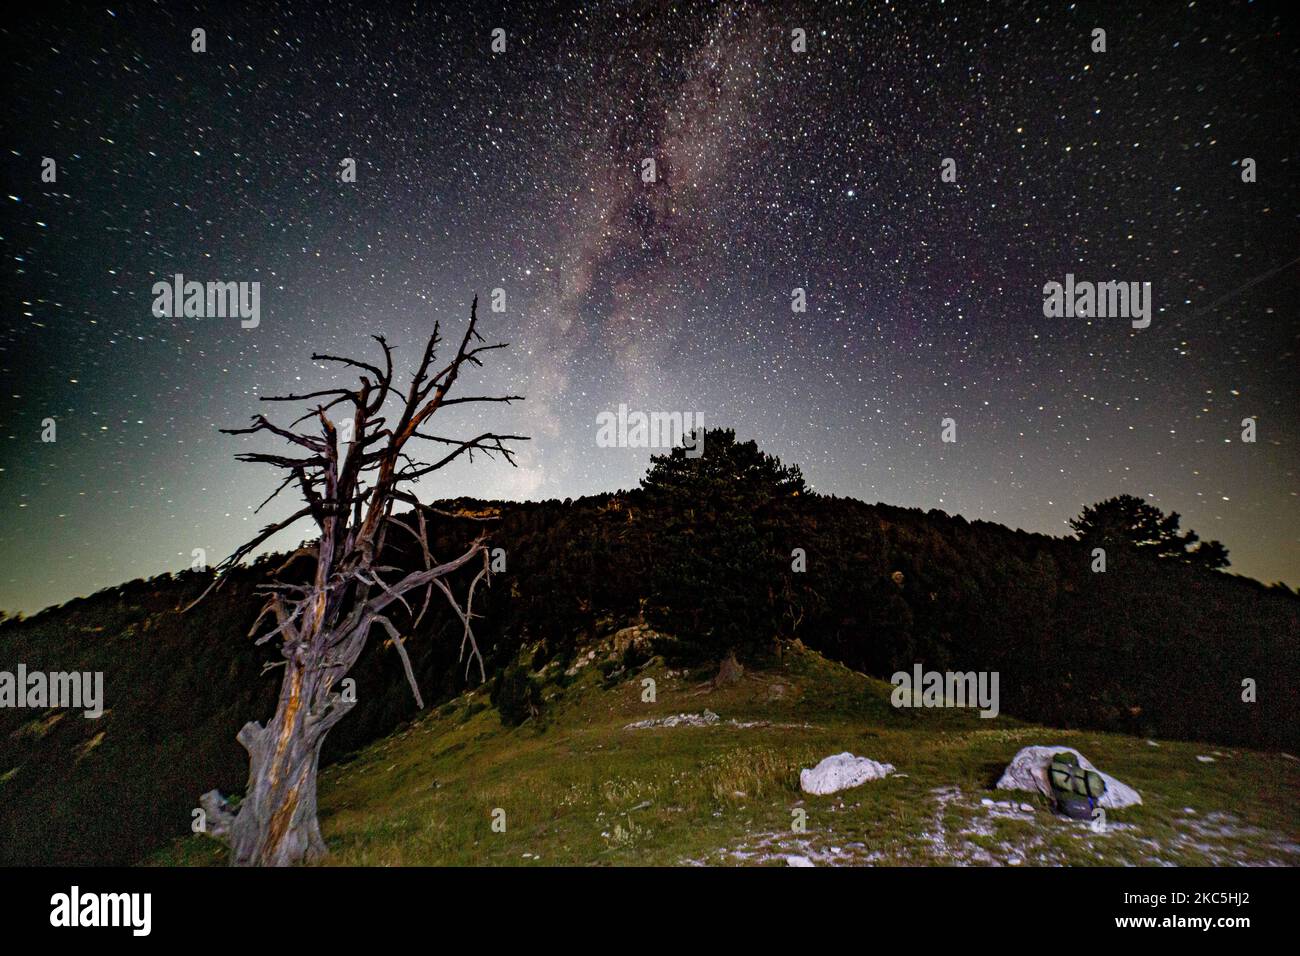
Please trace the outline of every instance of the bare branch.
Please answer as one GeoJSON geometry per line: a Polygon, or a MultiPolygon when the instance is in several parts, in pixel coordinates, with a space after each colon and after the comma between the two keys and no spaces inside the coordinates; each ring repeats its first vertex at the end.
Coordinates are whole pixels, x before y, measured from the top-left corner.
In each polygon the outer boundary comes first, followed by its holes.
{"type": "Polygon", "coordinates": [[[384,374],[374,365],[351,358],[322,353],[313,353],[311,357],[313,361],[328,361],[335,362],[369,371],[380,381],[384,381],[384,374]]]}
{"type": "Polygon", "coordinates": [[[326,450],[324,444],[318,439],[296,433],[273,424],[265,416],[257,415],[252,418],[254,423],[251,427],[239,429],[220,429],[223,433],[232,435],[251,434],[261,431],[268,431],[293,443],[317,452],[322,452],[326,450]]]}
{"type": "Polygon", "coordinates": [[[524,396],[510,395],[493,397],[485,396],[474,396],[451,399],[444,399],[441,403],[441,407],[444,408],[459,404],[485,402],[497,402],[509,404],[515,401],[525,401],[524,396]]]}
{"type": "Polygon", "coordinates": [[[498,452],[513,466],[517,466],[514,457],[514,451],[504,445],[504,441],[525,441],[530,439],[526,436],[485,433],[473,439],[462,441],[449,440],[434,436],[419,435],[418,437],[437,442],[458,445],[455,451],[451,452],[436,462],[417,469],[404,471],[402,477],[408,480],[413,480],[440,469],[449,464],[462,454],[469,452],[472,461],[473,451],[481,451],[490,457],[498,452]]]}
{"type": "Polygon", "coordinates": [[[392,643],[399,655],[409,684],[419,709],[424,709],[424,703],[417,684],[409,657],[404,646],[404,640],[399,634],[396,628],[386,616],[378,615],[373,618],[374,622],[383,625],[390,635],[392,643]]]}
{"type": "Polygon", "coordinates": [[[197,598],[183,609],[181,613],[187,612],[223,582],[225,578],[224,572],[235,566],[245,557],[270,537],[311,513],[311,508],[304,508],[285,519],[267,526],[255,538],[241,546],[217,567],[217,576],[209,587],[197,598]]]}

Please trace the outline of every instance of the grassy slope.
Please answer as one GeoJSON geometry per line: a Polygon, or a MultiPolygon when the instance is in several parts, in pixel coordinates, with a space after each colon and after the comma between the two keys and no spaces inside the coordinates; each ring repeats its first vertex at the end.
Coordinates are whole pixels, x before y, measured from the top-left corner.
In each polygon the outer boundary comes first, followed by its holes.
{"type": "MultiPolygon", "coordinates": [[[[483,689],[467,694],[321,774],[321,822],[335,865],[642,865],[776,863],[793,853],[821,863],[1112,865],[1300,863],[1300,762],[1276,755],[1087,732],[1059,731],[953,710],[896,710],[889,705],[890,688],[796,646],[771,670],[747,672],[737,685],[714,690],[698,675],[672,671],[656,658],[635,673],[606,677],[589,665],[567,681],[549,681],[545,716],[513,729],[503,728],[483,689]],[[1057,818],[1037,794],[994,791],[992,785],[1016,750],[1031,743],[1073,745],[1100,767],[1141,791],[1145,805],[1111,812],[1107,833],[1057,818]],[[900,775],[830,796],[807,796],[798,789],[798,770],[842,750],[895,764],[900,775]],[[715,726],[626,729],[628,722],[708,709],[724,718],[715,726]],[[983,798],[1032,804],[1033,813],[981,804],[983,798]],[[641,679],[657,681],[657,702],[641,702],[641,679]],[[506,811],[506,832],[492,832],[492,809],[506,811]],[[792,831],[794,809],[807,811],[806,833],[792,831]],[[731,721],[768,721],[766,726],[736,728],[731,721]]],[[[222,860],[212,841],[193,837],[154,857],[156,863],[206,864],[222,860]]]]}

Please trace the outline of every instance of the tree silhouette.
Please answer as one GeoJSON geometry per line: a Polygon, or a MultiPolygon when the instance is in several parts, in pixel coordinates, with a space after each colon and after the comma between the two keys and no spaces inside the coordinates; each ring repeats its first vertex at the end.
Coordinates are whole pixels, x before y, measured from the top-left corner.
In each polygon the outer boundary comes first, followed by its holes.
{"type": "Polygon", "coordinates": [[[785,466],[776,456],[760,451],[755,441],[737,442],[733,429],[710,429],[703,438],[696,436],[705,453],[694,457],[687,454],[684,447],[674,447],[668,454],[651,456],[651,465],[641,482],[641,487],[650,495],[671,495],[683,500],[709,501],[715,503],[731,500],[757,504],[806,493],[806,486],[798,465],[785,466]]]}
{"type": "Polygon", "coordinates": [[[1102,547],[1131,548],[1140,553],[1209,569],[1223,568],[1229,564],[1227,548],[1217,540],[1201,542],[1194,531],[1180,532],[1180,515],[1176,512],[1166,514],[1143,499],[1125,494],[1084,508],[1080,515],[1069,522],[1081,541],[1102,547]]]}
{"type": "Polygon", "coordinates": [[[772,646],[779,625],[778,596],[784,589],[790,559],[777,540],[773,517],[781,506],[807,491],[800,469],[760,451],[754,441],[740,443],[730,429],[708,430],[703,456],[690,457],[681,446],[651,459],[651,466],[641,484],[647,502],[662,522],[652,557],[648,620],[677,637],[676,655],[687,660],[715,660],[731,652],[749,657],[760,656],[772,646]]]}
{"type": "Polygon", "coordinates": [[[359,370],[359,386],[264,398],[268,402],[318,402],[286,429],[257,414],[249,428],[222,430],[229,435],[275,435],[298,449],[294,455],[253,452],[237,455],[237,460],[270,465],[285,472],[284,480],[259,509],[293,484],[306,504],[288,517],[265,528],[218,567],[217,588],[227,572],[276,533],[307,517],[316,523],[320,538],[291,555],[280,572],[308,557],[315,570],[304,584],[281,578],[263,589],[268,599],[249,636],[271,615],[274,626],[258,638],[258,644],[278,637],[285,667],[276,713],[266,728],[252,720],[236,735],[251,757],[248,785],[237,810],[215,790],[202,795],[208,833],[230,845],[232,865],[286,865],[317,860],[327,852],[317,822],[316,783],[320,751],[326,734],[356,703],[335,689],[359,658],[374,625],[389,633],[419,707],[423,704],[394,614],[401,607],[412,630],[427,612],[434,589],[441,592],[462,624],[461,654],[468,668],[477,661],[481,680],[486,675],[472,628],[474,589],[489,576],[488,546],[482,533],[458,557],[439,563],[431,553],[424,509],[408,485],[476,451],[516,463],[507,443],[524,437],[486,432],[470,439],[443,437],[424,430],[435,413],[455,405],[522,400],[516,395],[449,397],[465,365],[482,366],[481,354],[505,347],[505,343],[487,345],[478,333],[476,296],[467,328],[453,359],[438,371],[433,370],[441,335],[436,324],[405,396],[393,386],[393,350],[382,336],[373,336],[383,351],[383,367],[346,357],[313,353],[312,360],[336,363],[359,370]],[[419,549],[419,568],[407,572],[382,562],[389,530],[405,533],[419,549]],[[462,602],[446,580],[454,571],[481,562],[462,602]],[[416,440],[431,443],[439,453],[431,462],[415,460],[406,450],[416,440]],[[326,413],[340,406],[351,415],[336,425],[326,413]],[[392,514],[397,503],[413,506],[412,517],[403,519],[392,514]],[[383,413],[393,397],[398,418],[390,424],[383,413]],[[293,429],[309,419],[318,426],[319,434],[293,429]],[[423,594],[418,613],[406,598],[423,594]]]}

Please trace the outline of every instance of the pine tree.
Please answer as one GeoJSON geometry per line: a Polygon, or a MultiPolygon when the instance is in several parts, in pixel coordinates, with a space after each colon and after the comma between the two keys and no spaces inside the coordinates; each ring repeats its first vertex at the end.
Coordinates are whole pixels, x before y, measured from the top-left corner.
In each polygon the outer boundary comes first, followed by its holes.
{"type": "Polygon", "coordinates": [[[738,443],[732,430],[709,430],[702,457],[689,457],[681,447],[654,458],[641,486],[656,517],[664,522],[656,552],[652,557],[647,615],[653,624],[677,638],[682,658],[717,661],[731,652],[750,658],[763,655],[773,644],[781,614],[776,608],[788,567],[774,530],[773,514],[783,505],[807,490],[798,466],[785,466],[775,457],[759,451],[754,441],[738,443]]]}
{"type": "Polygon", "coordinates": [[[1125,494],[1084,508],[1080,515],[1069,522],[1080,540],[1093,546],[1133,549],[1142,554],[1210,569],[1218,569],[1228,566],[1228,549],[1219,541],[1198,542],[1199,536],[1193,531],[1180,532],[1180,515],[1176,512],[1166,514],[1143,499],[1125,494]]]}

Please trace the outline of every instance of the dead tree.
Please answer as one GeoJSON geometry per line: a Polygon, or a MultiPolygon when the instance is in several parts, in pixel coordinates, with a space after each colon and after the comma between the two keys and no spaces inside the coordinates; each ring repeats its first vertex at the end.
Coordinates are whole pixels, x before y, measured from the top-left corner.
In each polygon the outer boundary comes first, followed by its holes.
{"type": "Polygon", "coordinates": [[[221,564],[212,587],[219,586],[227,572],[278,532],[308,518],[319,529],[319,540],[304,549],[316,564],[308,584],[276,580],[261,591],[268,599],[249,637],[272,617],[257,644],[279,639],[284,670],[277,709],[268,726],[249,721],[236,736],[250,756],[250,773],[243,800],[235,808],[214,789],[201,797],[208,833],[229,844],[233,865],[287,865],[315,861],[327,853],[317,821],[316,783],[320,751],[327,732],[354,706],[335,689],[359,658],[374,627],[383,628],[397,652],[418,705],[424,707],[401,633],[389,616],[399,604],[414,630],[428,609],[435,589],[447,599],[461,627],[461,658],[485,677],[483,661],[472,630],[474,589],[489,576],[488,545],[480,533],[460,556],[439,563],[431,552],[424,509],[408,485],[476,451],[516,464],[509,443],[525,437],[487,432],[468,439],[444,437],[427,431],[436,412],[456,405],[523,400],[516,395],[449,397],[465,365],[482,366],[481,355],[505,347],[505,343],[487,345],[477,330],[477,296],[455,357],[438,369],[439,330],[436,325],[405,395],[393,387],[393,348],[379,335],[383,367],[344,357],[314,353],[312,359],[358,369],[359,385],[261,399],[270,402],[310,402],[315,406],[285,429],[256,414],[250,427],[221,430],[234,435],[269,433],[293,445],[293,454],[244,453],[237,460],[271,465],[284,472],[284,480],[258,510],[292,484],[301,495],[305,506],[282,520],[269,525],[221,564]],[[422,566],[406,571],[380,563],[389,530],[405,532],[418,548],[422,566]],[[461,601],[454,593],[447,576],[464,567],[480,567],[461,601]],[[423,441],[437,450],[431,461],[416,460],[406,450],[423,441]],[[395,518],[392,510],[401,503],[414,509],[410,517],[395,518]],[[401,410],[391,424],[382,412],[386,408],[401,410]],[[342,406],[341,429],[328,415],[342,406]],[[420,602],[418,613],[407,598],[420,602]]]}

